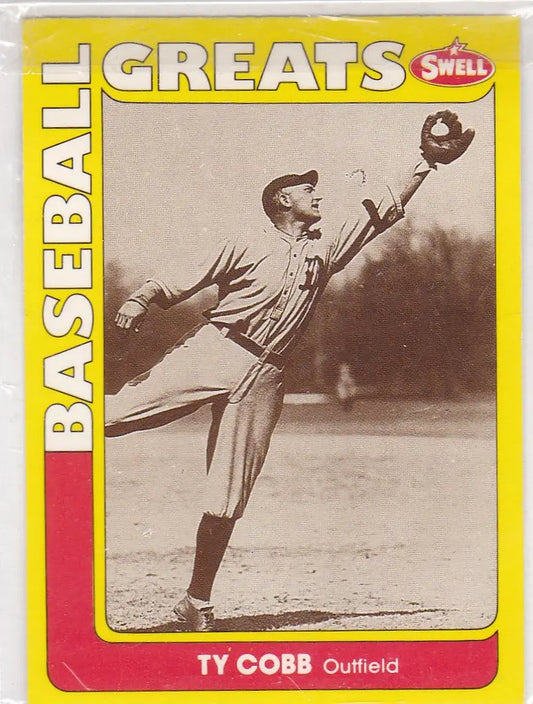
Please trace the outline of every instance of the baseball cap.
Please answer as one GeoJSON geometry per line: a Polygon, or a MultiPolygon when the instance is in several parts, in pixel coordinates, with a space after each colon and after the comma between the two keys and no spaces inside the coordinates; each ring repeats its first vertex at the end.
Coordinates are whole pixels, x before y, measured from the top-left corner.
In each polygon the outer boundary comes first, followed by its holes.
{"type": "Polygon", "coordinates": [[[270,218],[274,211],[274,195],[280,190],[287,187],[306,184],[311,184],[314,188],[318,181],[318,174],[316,170],[311,170],[302,174],[289,174],[278,177],[266,185],[263,191],[262,198],[263,207],[266,214],[270,218]]]}

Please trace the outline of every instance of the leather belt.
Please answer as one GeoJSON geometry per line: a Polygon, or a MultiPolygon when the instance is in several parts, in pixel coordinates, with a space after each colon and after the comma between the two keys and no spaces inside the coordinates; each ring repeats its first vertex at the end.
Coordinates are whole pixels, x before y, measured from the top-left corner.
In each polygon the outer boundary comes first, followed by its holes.
{"type": "Polygon", "coordinates": [[[210,321],[219,331],[223,335],[237,344],[255,356],[263,362],[271,364],[280,370],[284,368],[285,363],[281,355],[261,345],[245,335],[232,329],[231,327],[212,321],[210,321]]]}

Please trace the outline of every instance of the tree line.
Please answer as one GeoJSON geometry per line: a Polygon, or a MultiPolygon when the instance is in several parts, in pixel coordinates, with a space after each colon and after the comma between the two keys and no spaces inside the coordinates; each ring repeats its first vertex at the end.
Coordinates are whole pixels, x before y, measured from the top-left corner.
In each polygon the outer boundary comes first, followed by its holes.
{"type": "MultiPolygon", "coordinates": [[[[416,232],[406,225],[400,225],[385,239],[377,253],[366,254],[358,273],[341,285],[329,284],[309,328],[296,345],[287,369],[287,391],[292,392],[313,392],[334,393],[341,363],[347,364],[357,385],[367,393],[436,397],[454,397],[465,393],[494,390],[496,382],[496,309],[494,241],[492,237],[472,239],[461,233],[435,227],[425,232],[416,232]]],[[[149,368],[187,331],[202,320],[201,312],[212,298],[212,292],[185,302],[167,311],[152,307],[140,331],[126,336],[113,325],[116,311],[135,287],[117,262],[106,263],[105,278],[105,367],[106,391],[113,394],[129,379],[149,368]]]]}

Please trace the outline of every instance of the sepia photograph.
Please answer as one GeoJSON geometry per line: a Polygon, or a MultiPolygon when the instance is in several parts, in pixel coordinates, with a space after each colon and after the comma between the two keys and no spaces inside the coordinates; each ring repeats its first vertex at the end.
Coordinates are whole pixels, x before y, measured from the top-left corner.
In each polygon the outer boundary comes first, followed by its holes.
{"type": "Polygon", "coordinates": [[[496,348],[494,96],[493,91],[473,103],[168,104],[103,101],[103,161],[106,427],[105,480],[106,619],[116,632],[467,630],[488,627],[497,615],[496,348]]]}

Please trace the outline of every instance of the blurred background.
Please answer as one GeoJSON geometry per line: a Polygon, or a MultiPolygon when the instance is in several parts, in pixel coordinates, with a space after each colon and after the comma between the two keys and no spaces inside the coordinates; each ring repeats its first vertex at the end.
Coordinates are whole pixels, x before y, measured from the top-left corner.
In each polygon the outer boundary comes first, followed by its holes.
{"type": "MultiPolygon", "coordinates": [[[[436,397],[455,397],[474,392],[495,390],[496,370],[494,241],[488,237],[470,238],[456,230],[446,230],[436,227],[421,234],[402,222],[378,254],[361,255],[364,260],[357,274],[330,284],[309,328],[296,346],[287,370],[287,392],[292,393],[316,393],[336,395],[343,401],[353,395],[384,395],[436,397]]],[[[117,310],[136,285],[124,266],[112,260],[106,263],[105,292],[106,384],[108,393],[114,393],[129,379],[153,365],[180,336],[202,320],[201,312],[212,302],[215,292],[207,292],[166,312],[153,306],[138,335],[124,337],[115,329],[114,320],[117,310]]]]}

